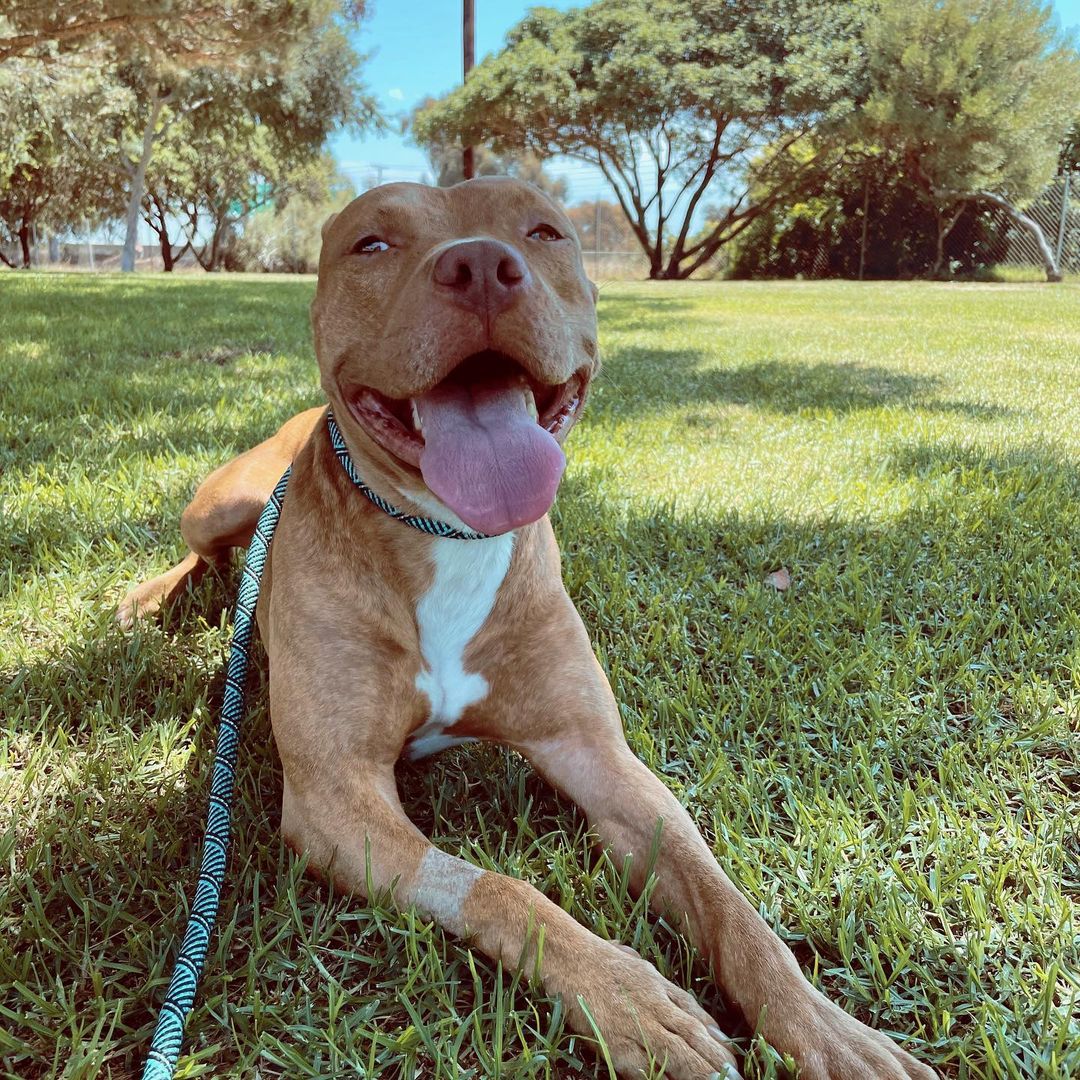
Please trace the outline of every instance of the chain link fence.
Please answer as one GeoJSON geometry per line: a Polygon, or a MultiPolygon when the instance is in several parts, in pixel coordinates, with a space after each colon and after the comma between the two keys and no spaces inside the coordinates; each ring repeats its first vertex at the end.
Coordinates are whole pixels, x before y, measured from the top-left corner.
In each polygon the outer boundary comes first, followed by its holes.
{"type": "MultiPolygon", "coordinates": [[[[1040,276],[1044,274],[1044,262],[1037,239],[1031,230],[1020,225],[1003,210],[995,207],[981,207],[973,212],[965,212],[950,235],[947,250],[951,253],[968,252],[979,264],[991,268],[1008,268],[1031,271],[1040,276]]],[[[1060,272],[1066,275],[1080,274],[1080,173],[1059,176],[1022,212],[1039,226],[1060,272]]]]}

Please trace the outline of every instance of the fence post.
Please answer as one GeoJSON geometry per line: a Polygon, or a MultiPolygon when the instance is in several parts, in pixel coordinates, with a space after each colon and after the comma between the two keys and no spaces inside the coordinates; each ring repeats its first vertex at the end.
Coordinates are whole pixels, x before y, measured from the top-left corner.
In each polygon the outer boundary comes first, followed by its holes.
{"type": "Polygon", "coordinates": [[[600,237],[602,222],[602,208],[600,200],[597,199],[595,205],[594,236],[594,276],[599,276],[600,237]]]}
{"type": "Polygon", "coordinates": [[[1063,258],[1067,219],[1069,206],[1071,173],[1065,172],[1061,215],[1056,248],[1056,261],[1060,270],[1064,273],[1063,258]]]}

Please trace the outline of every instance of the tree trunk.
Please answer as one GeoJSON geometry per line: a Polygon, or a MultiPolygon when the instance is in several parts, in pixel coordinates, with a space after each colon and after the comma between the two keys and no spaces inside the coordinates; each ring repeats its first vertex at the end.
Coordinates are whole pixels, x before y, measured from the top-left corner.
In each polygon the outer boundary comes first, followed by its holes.
{"type": "Polygon", "coordinates": [[[234,222],[229,217],[227,203],[212,210],[214,223],[213,230],[209,244],[204,248],[204,252],[209,251],[209,257],[203,268],[208,271],[215,272],[220,270],[226,253],[226,244],[229,229],[234,222]]]}
{"type": "Polygon", "coordinates": [[[184,254],[189,245],[186,244],[176,252],[168,230],[168,222],[165,209],[161,201],[155,193],[151,192],[148,197],[151,211],[144,217],[147,223],[157,236],[165,272],[172,272],[176,261],[184,254]]]}
{"type": "Polygon", "coordinates": [[[961,200],[947,216],[936,203],[934,209],[937,225],[937,235],[935,259],[930,276],[937,279],[942,276],[945,260],[944,243],[959,219],[966,204],[961,200]]]}
{"type": "Polygon", "coordinates": [[[987,202],[996,207],[1005,211],[1014,222],[1031,233],[1042,259],[1048,282],[1059,283],[1064,278],[1054,253],[1041,228],[1036,220],[1023,213],[1002,197],[990,192],[979,192],[973,197],[977,200],[987,202]]]}
{"type": "Polygon", "coordinates": [[[0,262],[9,267],[10,268],[14,269],[15,265],[13,261],[9,259],[5,252],[0,248],[0,262]]]}
{"type": "Polygon", "coordinates": [[[150,112],[143,133],[140,158],[135,168],[131,173],[131,184],[125,218],[125,237],[121,261],[121,271],[126,272],[133,272],[135,268],[135,252],[139,216],[142,203],[146,173],[152,155],[157,123],[163,103],[155,81],[152,90],[150,112]]]}
{"type": "Polygon", "coordinates": [[[685,268],[671,266],[670,262],[665,266],[658,268],[656,273],[650,272],[650,280],[667,280],[674,281],[687,279],[689,275],[685,268]]]}
{"type": "Polygon", "coordinates": [[[27,218],[23,218],[20,224],[18,235],[22,256],[22,268],[27,269],[31,268],[30,227],[30,223],[27,218]]]}
{"type": "Polygon", "coordinates": [[[940,210],[935,210],[936,224],[936,240],[935,259],[930,272],[930,277],[936,279],[941,277],[944,260],[944,242],[947,233],[944,224],[944,217],[940,210]]]}

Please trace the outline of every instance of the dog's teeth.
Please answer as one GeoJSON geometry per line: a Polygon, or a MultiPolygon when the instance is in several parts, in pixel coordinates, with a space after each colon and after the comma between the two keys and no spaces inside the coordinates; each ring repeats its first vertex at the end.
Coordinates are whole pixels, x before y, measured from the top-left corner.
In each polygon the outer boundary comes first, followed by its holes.
{"type": "Polygon", "coordinates": [[[530,416],[534,421],[538,421],[539,417],[534,395],[531,388],[525,388],[524,394],[527,410],[530,416]]]}
{"type": "Polygon", "coordinates": [[[422,431],[422,424],[420,415],[415,401],[414,400],[410,402],[411,408],[412,420],[414,428],[418,433],[422,431]]]}

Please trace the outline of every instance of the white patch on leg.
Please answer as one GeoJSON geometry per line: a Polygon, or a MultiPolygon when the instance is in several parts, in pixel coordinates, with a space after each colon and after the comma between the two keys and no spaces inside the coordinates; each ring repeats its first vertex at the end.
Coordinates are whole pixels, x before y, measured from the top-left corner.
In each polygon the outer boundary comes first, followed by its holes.
{"type": "Polygon", "coordinates": [[[515,534],[510,533],[485,540],[460,540],[436,537],[432,542],[432,557],[436,571],[431,585],[417,603],[416,614],[422,663],[415,685],[430,701],[429,720],[416,732],[405,753],[412,761],[467,740],[445,735],[445,730],[459,720],[466,709],[486,697],[490,685],[480,673],[465,672],[464,651],[489,617],[510,562],[515,534]]]}
{"type": "Polygon", "coordinates": [[[415,879],[414,906],[426,917],[434,920],[451,933],[460,937],[465,935],[466,929],[463,913],[464,904],[475,882],[484,873],[481,869],[461,859],[447,854],[432,846],[426,852],[417,871],[415,879]]]}

